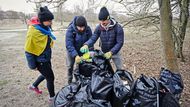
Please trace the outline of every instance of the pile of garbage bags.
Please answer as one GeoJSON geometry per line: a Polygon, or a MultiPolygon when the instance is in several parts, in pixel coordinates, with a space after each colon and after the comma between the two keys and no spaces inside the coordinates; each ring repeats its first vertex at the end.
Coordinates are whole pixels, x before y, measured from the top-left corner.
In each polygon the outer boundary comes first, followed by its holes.
{"type": "Polygon", "coordinates": [[[134,80],[130,72],[123,70],[118,70],[114,72],[110,63],[110,62],[103,57],[102,56],[101,52],[97,51],[95,56],[92,59],[92,61],[79,64],[79,68],[75,71],[75,76],[77,81],[70,84],[64,87],[56,94],[55,99],[53,103],[53,107],[180,107],[179,103],[180,95],[183,91],[183,87],[182,78],[180,74],[175,74],[170,71],[166,69],[162,68],[159,79],[156,79],[152,77],[148,77],[142,74],[138,79],[134,80]]]}

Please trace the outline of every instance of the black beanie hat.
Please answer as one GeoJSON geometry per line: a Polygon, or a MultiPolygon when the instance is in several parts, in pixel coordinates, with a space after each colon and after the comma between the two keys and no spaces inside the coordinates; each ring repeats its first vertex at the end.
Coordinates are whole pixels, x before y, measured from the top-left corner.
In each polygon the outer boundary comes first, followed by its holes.
{"type": "Polygon", "coordinates": [[[110,16],[108,11],[106,7],[102,7],[100,10],[98,18],[100,19],[98,20],[105,20],[110,19],[110,16]]]}
{"type": "Polygon", "coordinates": [[[76,24],[75,22],[76,26],[82,27],[87,25],[87,23],[85,17],[82,16],[78,16],[76,19],[76,24]]]}
{"type": "Polygon", "coordinates": [[[43,7],[40,7],[40,9],[38,13],[38,17],[41,23],[42,22],[52,20],[54,19],[54,15],[51,13],[47,7],[47,6],[43,7]]]}

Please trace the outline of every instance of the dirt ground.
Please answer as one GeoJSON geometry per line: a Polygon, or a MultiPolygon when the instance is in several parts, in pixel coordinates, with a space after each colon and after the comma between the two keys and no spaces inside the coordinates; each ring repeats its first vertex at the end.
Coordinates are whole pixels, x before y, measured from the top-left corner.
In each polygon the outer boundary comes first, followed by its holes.
{"type": "MultiPolygon", "coordinates": [[[[48,94],[45,81],[40,84],[39,88],[43,90],[43,95],[36,95],[27,89],[30,84],[36,79],[39,74],[37,71],[32,71],[28,69],[25,58],[24,53],[24,44],[26,32],[25,30],[13,31],[7,31],[0,29],[0,107],[48,107],[48,94]]],[[[162,55],[162,48],[159,33],[152,35],[147,36],[146,34],[152,30],[150,29],[144,32],[139,33],[135,32],[131,32],[135,29],[127,28],[125,34],[125,43],[122,49],[121,53],[123,57],[122,59],[124,63],[124,68],[132,73],[135,78],[139,77],[142,73],[149,76],[153,76],[157,77],[159,76],[160,68],[164,66],[164,61],[162,55]]],[[[65,45],[64,40],[65,36],[65,32],[53,32],[57,37],[53,50],[52,63],[55,76],[55,89],[57,93],[61,88],[67,84],[67,78],[65,62],[66,57],[65,52],[65,45]]],[[[190,74],[190,30],[188,30],[184,45],[184,50],[183,50],[186,62],[179,62],[180,72],[182,75],[185,87],[182,96],[180,103],[181,103],[181,107],[188,107],[190,104],[190,80],[189,82],[190,74]]]]}

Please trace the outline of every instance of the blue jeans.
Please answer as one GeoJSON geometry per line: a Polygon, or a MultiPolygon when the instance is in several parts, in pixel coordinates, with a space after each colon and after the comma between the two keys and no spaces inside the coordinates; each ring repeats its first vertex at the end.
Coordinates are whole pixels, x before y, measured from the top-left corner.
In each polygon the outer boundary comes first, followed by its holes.
{"type": "Polygon", "coordinates": [[[112,58],[111,58],[116,67],[117,70],[121,70],[122,68],[123,62],[122,64],[121,55],[119,51],[118,53],[112,56],[112,58]]]}
{"type": "Polygon", "coordinates": [[[68,81],[68,82],[72,82],[73,76],[73,71],[75,60],[75,58],[74,58],[70,55],[68,51],[67,51],[66,55],[67,53],[66,58],[67,71],[68,81]]]}

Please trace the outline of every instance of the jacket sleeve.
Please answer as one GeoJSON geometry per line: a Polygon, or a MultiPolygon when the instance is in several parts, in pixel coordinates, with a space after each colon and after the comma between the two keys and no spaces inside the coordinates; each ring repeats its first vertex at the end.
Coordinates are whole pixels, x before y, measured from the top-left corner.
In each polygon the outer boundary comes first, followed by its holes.
{"type": "Polygon", "coordinates": [[[111,49],[111,51],[113,54],[113,55],[118,53],[123,45],[124,41],[124,33],[123,29],[120,25],[116,25],[117,27],[117,31],[116,35],[117,33],[116,38],[116,42],[115,46],[111,49]]]}
{"type": "Polygon", "coordinates": [[[91,38],[86,42],[83,44],[90,46],[88,47],[92,47],[98,39],[100,35],[100,33],[99,28],[100,30],[99,26],[97,26],[94,32],[94,34],[92,34],[91,38]]]}
{"type": "MultiPolygon", "coordinates": [[[[87,32],[88,36],[88,40],[87,41],[92,37],[92,31],[90,27],[88,25],[87,32]]],[[[94,45],[93,45],[89,47],[90,52],[91,51],[94,50],[94,45]]]]}
{"type": "Polygon", "coordinates": [[[71,28],[72,27],[69,27],[66,32],[66,37],[65,41],[66,45],[66,48],[69,53],[73,58],[78,55],[78,53],[75,48],[74,45],[73,31],[71,28]]]}

